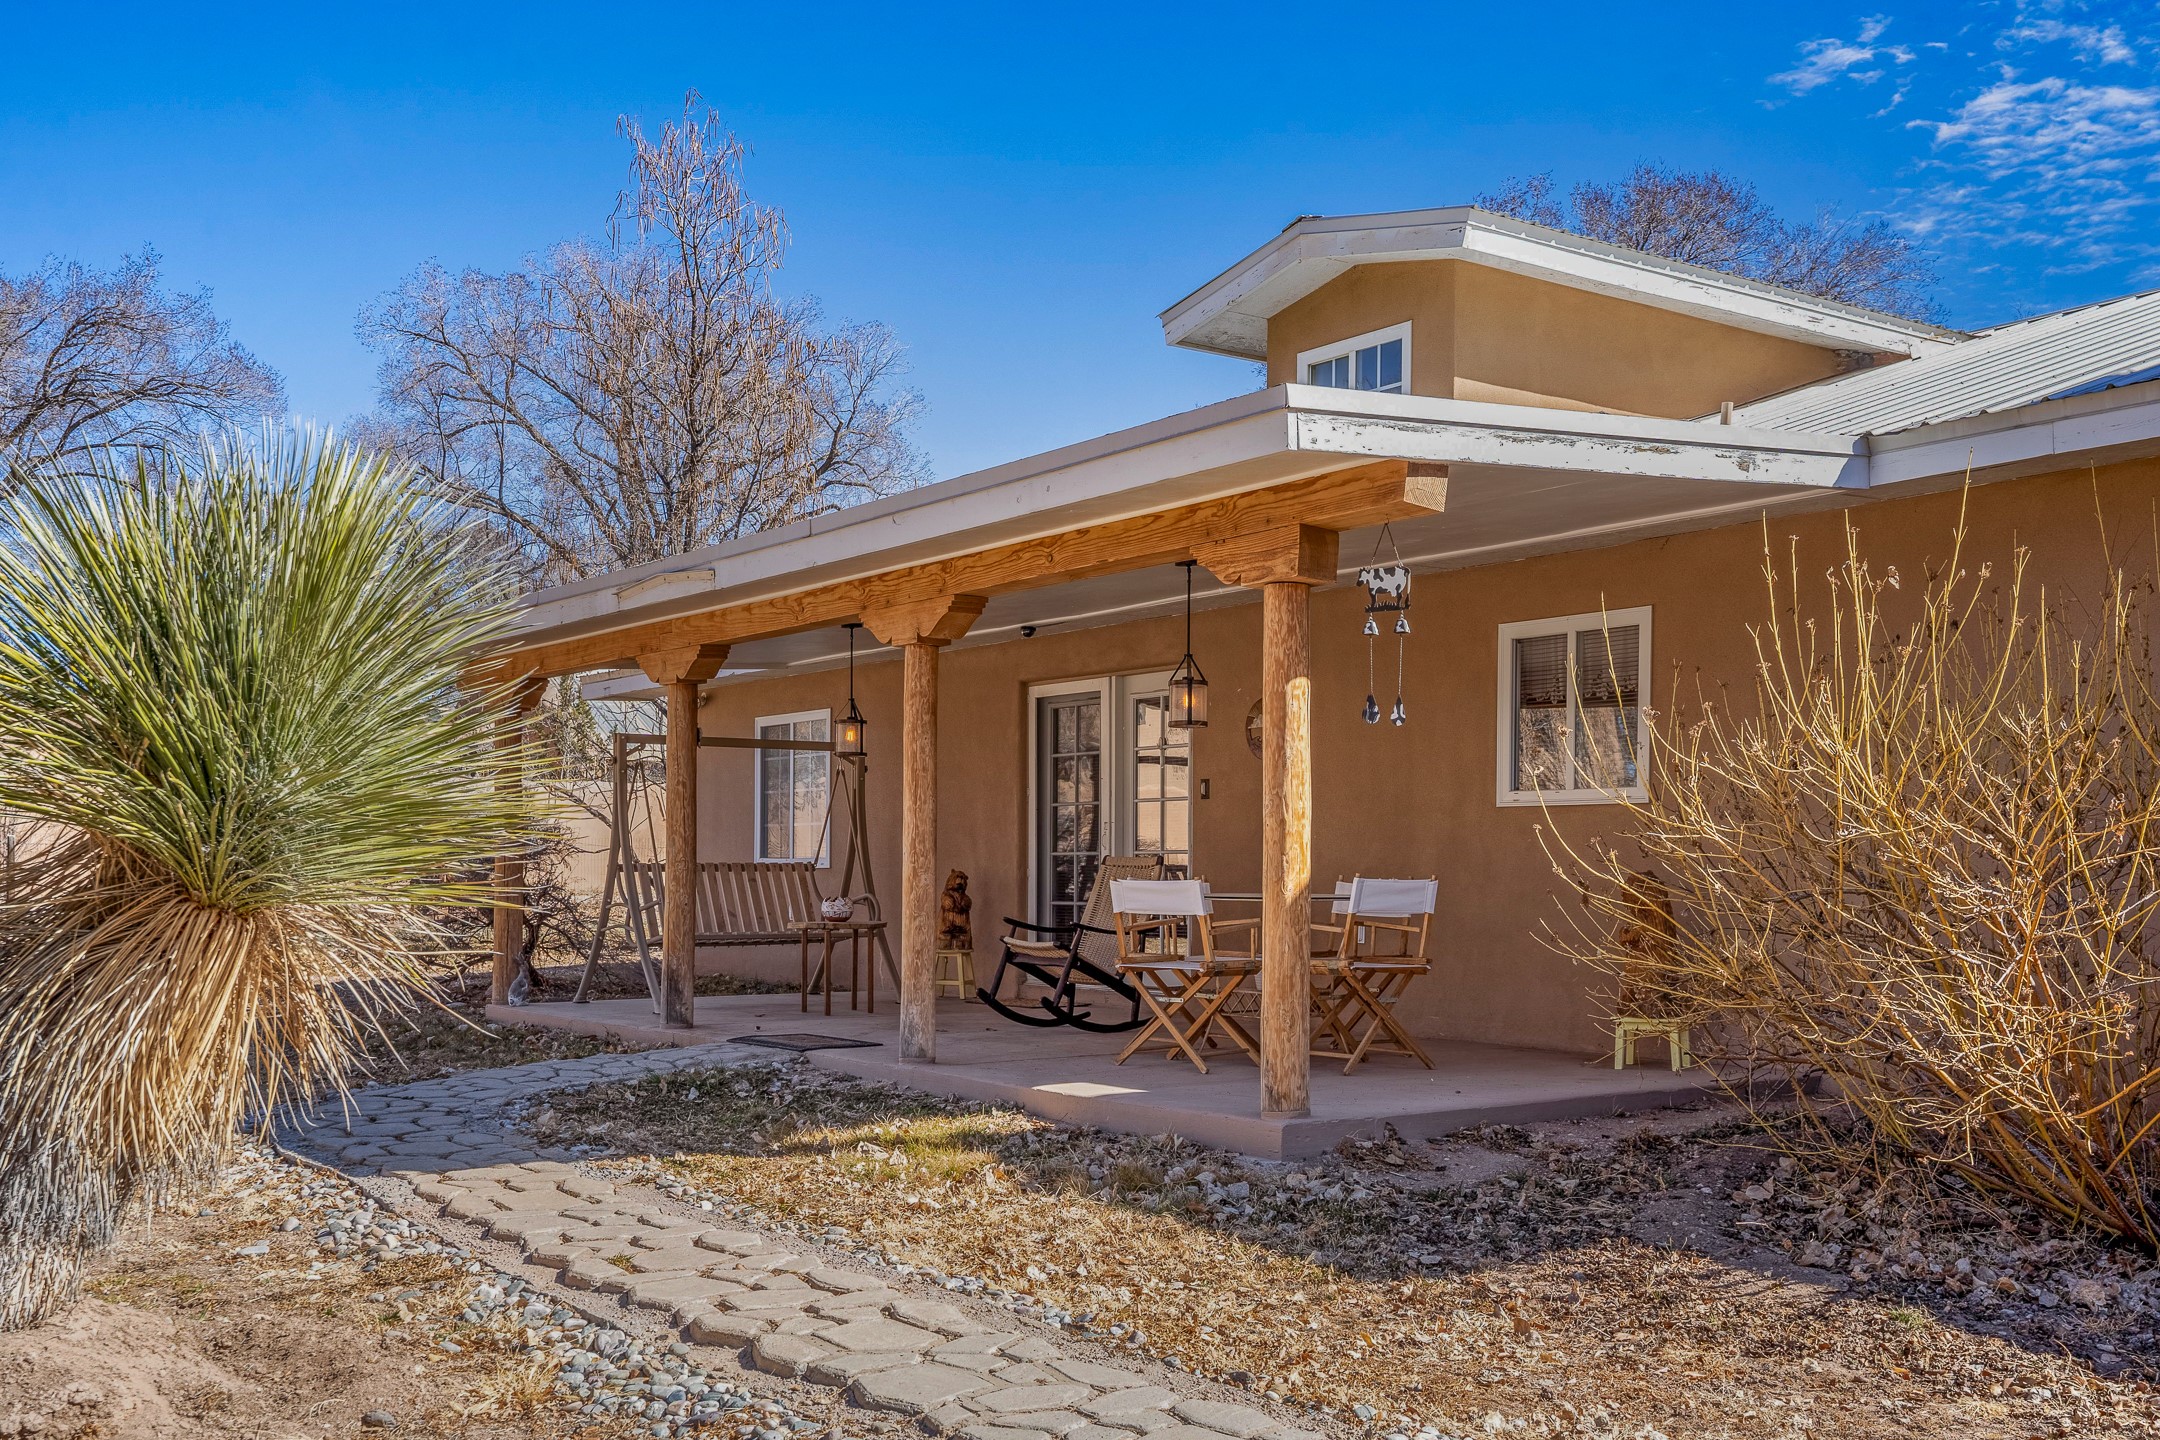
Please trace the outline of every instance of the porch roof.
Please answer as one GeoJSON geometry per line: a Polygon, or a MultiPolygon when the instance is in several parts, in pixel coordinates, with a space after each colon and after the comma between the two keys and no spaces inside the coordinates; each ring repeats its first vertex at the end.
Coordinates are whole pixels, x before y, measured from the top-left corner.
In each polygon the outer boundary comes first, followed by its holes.
{"type": "MultiPolygon", "coordinates": [[[[1446,465],[1447,512],[1395,525],[1405,558],[1428,569],[1594,544],[1629,531],[1709,524],[1724,515],[1865,486],[1865,449],[1857,438],[1289,385],[1259,391],[1049,452],[674,557],[528,595],[514,645],[520,649],[591,637],[651,622],[773,598],[1116,520],[1266,489],[1379,458],[1446,465]]],[[[1163,577],[1106,574],[997,597],[973,635],[1001,639],[1024,624],[1121,617],[1168,594],[1163,577]]],[[[800,663],[832,649],[831,634],[820,640],[791,635],[736,646],[730,668],[800,663]]],[[[1352,529],[1341,550],[1347,565],[1371,539],[1352,529]]]]}

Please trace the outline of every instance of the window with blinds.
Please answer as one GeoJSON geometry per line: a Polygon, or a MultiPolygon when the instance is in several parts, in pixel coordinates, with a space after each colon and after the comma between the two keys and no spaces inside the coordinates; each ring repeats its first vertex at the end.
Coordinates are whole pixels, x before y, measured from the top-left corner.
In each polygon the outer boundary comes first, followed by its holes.
{"type": "Polygon", "coordinates": [[[1649,609],[1630,610],[1502,626],[1498,796],[1501,803],[1544,803],[1646,798],[1640,776],[1641,718],[1648,673],[1649,609]]]}

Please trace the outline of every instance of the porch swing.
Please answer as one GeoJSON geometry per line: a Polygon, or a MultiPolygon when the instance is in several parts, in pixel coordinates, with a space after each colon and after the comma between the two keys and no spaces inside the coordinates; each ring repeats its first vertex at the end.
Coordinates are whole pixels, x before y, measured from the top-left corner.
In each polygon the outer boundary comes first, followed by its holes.
{"type": "MultiPolygon", "coordinates": [[[[585,1003],[606,943],[613,906],[620,900],[625,928],[637,951],[641,975],[656,1014],[661,1010],[659,956],[666,866],[659,849],[652,774],[631,752],[665,742],[665,735],[617,733],[613,746],[608,861],[600,912],[574,1003],[585,1003]],[[651,859],[639,854],[640,831],[651,859]]],[[[817,888],[815,860],[701,862],[697,868],[694,948],[792,945],[801,941],[801,926],[826,918],[827,900],[817,888]]],[[[851,914],[865,910],[870,920],[882,919],[872,870],[867,821],[866,756],[836,753],[831,741],[753,739],[699,736],[698,746],[730,749],[811,751],[832,755],[847,774],[829,773],[827,802],[820,832],[828,834],[836,805],[845,809],[844,862],[835,898],[845,898],[851,914]]],[[[898,969],[882,927],[873,933],[879,956],[897,988],[898,969]]]]}

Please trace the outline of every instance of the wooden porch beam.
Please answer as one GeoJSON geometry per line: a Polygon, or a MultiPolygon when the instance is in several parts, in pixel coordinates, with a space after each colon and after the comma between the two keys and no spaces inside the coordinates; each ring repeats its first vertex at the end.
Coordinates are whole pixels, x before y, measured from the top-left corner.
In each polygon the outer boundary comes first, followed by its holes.
{"type": "Polygon", "coordinates": [[[925,644],[941,646],[963,637],[986,607],[987,597],[974,594],[948,594],[860,613],[863,624],[881,644],[897,647],[925,644]]]}
{"type": "Polygon", "coordinates": [[[1337,573],[1340,536],[1336,531],[1301,524],[1276,527],[1197,547],[1193,558],[1224,584],[1246,588],[1284,582],[1308,587],[1332,583],[1337,573]]]}
{"type": "Polygon", "coordinates": [[[1337,566],[1340,534],[1310,525],[1285,525],[1201,548],[1195,558],[1226,583],[1262,591],[1262,868],[1260,1061],[1263,1117],[1294,1118],[1310,1114],[1310,914],[1312,810],[1310,593],[1313,586],[1333,582],[1337,566]]]}
{"type": "Polygon", "coordinates": [[[1383,459],[1256,490],[1074,528],[1066,531],[804,590],[544,644],[508,647],[475,667],[476,676],[524,670],[547,676],[628,665],[636,655],[702,644],[725,645],[829,626],[955,595],[995,596],[1082,578],[1157,567],[1192,557],[1198,548],[1285,526],[1341,531],[1441,511],[1445,505],[1446,466],[1422,462],[1383,459]]]}
{"type": "Polygon", "coordinates": [[[864,623],[882,643],[901,647],[903,659],[902,862],[900,905],[900,1057],[903,1062],[934,1063],[936,1046],[936,931],[941,882],[936,861],[937,817],[937,723],[939,650],[964,635],[986,605],[983,596],[956,593],[862,614],[864,623]]]}
{"type": "Polygon", "coordinates": [[[666,688],[665,765],[665,844],[662,928],[662,1022],[669,1028],[689,1029],[694,1025],[696,902],[698,875],[697,773],[699,750],[697,726],[698,687],[717,673],[727,657],[726,645],[692,644],[640,655],[636,662],[651,681],[666,688]]]}
{"type": "MultiPolygon", "coordinates": [[[[505,1005],[522,956],[523,906],[527,877],[523,854],[504,853],[495,858],[492,878],[496,899],[492,912],[490,1003],[505,1005]]],[[[546,681],[529,677],[510,690],[508,712],[496,738],[497,749],[513,749],[526,743],[525,721],[544,696],[546,681]]]]}

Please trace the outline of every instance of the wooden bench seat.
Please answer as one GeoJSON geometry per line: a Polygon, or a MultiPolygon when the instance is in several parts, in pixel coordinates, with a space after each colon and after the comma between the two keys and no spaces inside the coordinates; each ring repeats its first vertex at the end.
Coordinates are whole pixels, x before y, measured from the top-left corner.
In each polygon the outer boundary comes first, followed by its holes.
{"type": "MultiPolygon", "coordinates": [[[[819,919],[820,896],[815,882],[813,861],[735,862],[702,862],[698,868],[695,944],[701,947],[734,947],[798,943],[801,924],[819,919]]],[[[633,862],[626,870],[632,916],[655,944],[660,934],[665,891],[664,862],[633,862]]]]}

